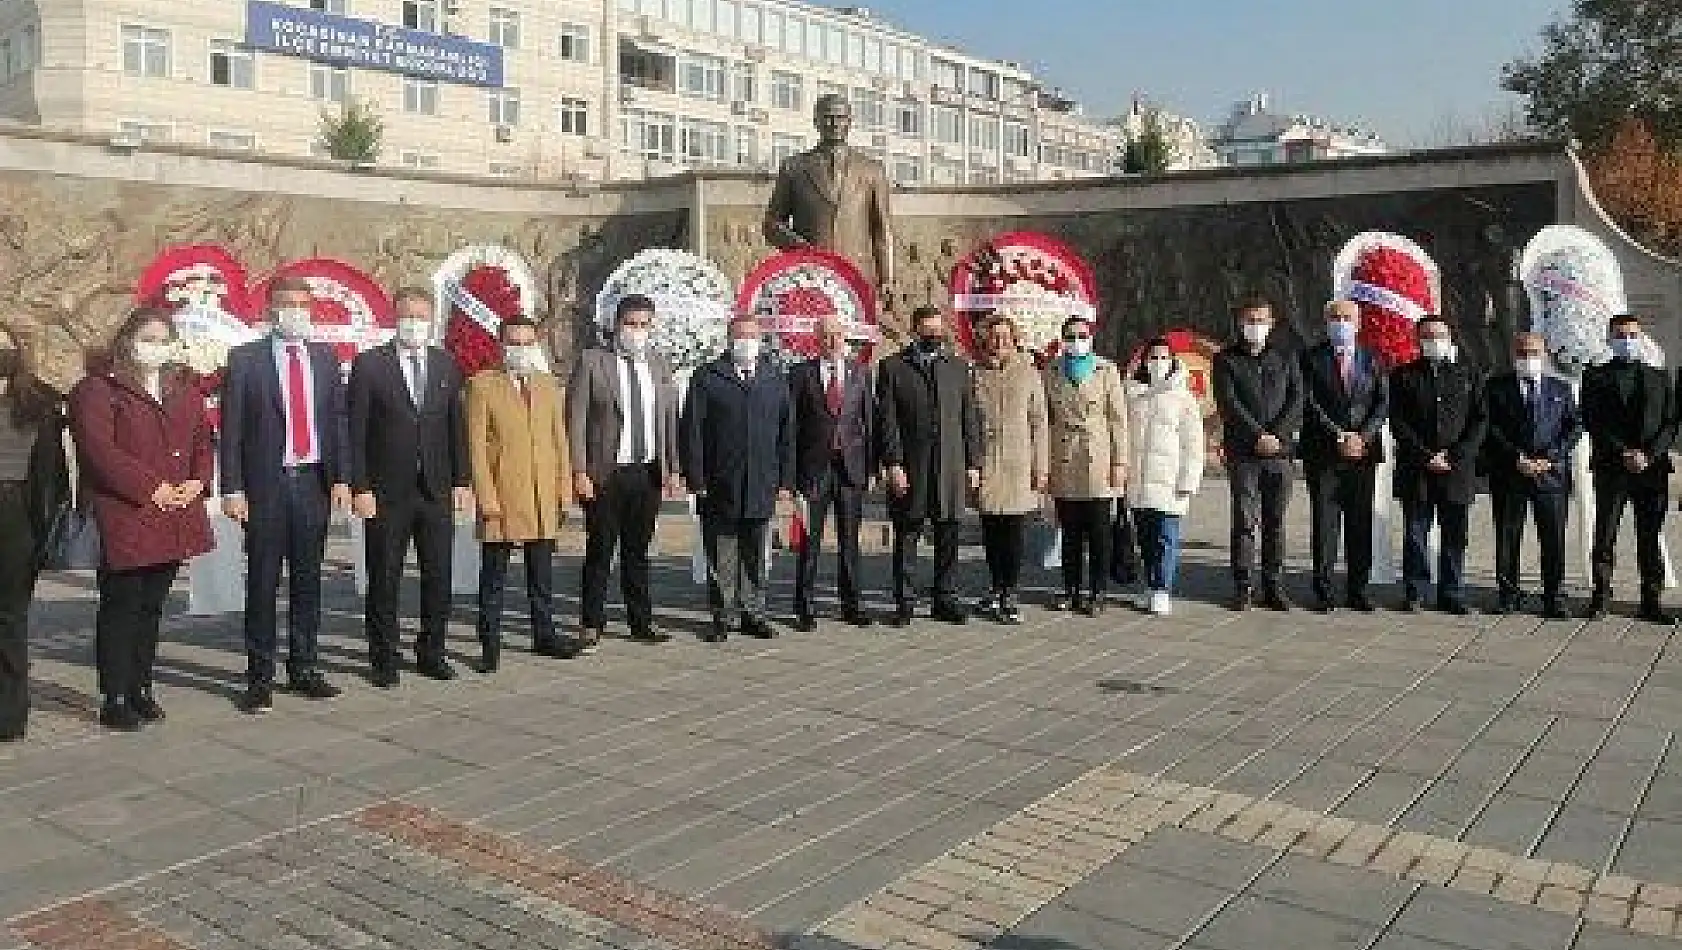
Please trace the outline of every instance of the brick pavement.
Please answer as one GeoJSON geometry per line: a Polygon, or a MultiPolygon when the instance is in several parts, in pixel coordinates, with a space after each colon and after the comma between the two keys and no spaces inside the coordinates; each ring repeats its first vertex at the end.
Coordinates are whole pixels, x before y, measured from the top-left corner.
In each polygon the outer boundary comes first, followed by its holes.
{"type": "MultiPolygon", "coordinates": [[[[274,716],[244,720],[229,709],[241,663],[236,618],[172,621],[159,665],[169,722],[132,738],[100,735],[89,720],[91,592],[85,579],[57,576],[40,591],[37,675],[54,693],[29,742],[0,752],[0,944],[10,950],[52,923],[82,926],[80,946],[492,948],[536,932],[523,946],[698,947],[722,934],[831,947],[842,932],[866,946],[871,913],[912,922],[902,946],[1107,947],[1270,945],[1267,933],[1293,932],[1298,946],[1638,948],[1674,924],[1682,879],[1682,772],[1672,748],[1682,692],[1672,632],[1625,621],[1543,624],[1531,618],[1231,615],[1220,610],[1225,505],[1216,482],[1188,526],[1188,598],[1174,618],[1155,620],[1116,610],[1098,622],[1031,611],[1027,626],[857,631],[828,623],[819,634],[711,647],[684,637],[662,648],[610,641],[598,656],[567,664],[512,653],[502,674],[375,692],[361,683],[360,611],[343,571],[330,578],[325,658],[347,696],[321,707],[283,696],[274,716]],[[680,912],[681,932],[653,926],[658,907],[680,912]],[[1125,838],[1086,824],[1123,817],[1125,838]],[[474,856],[440,847],[475,840],[474,856]],[[485,853],[517,862],[485,868],[485,853]],[[450,834],[415,838],[414,826],[450,834]]],[[[700,630],[699,600],[679,561],[665,560],[659,596],[680,633],[700,630]]],[[[471,608],[460,607],[451,645],[472,652],[471,608]]]]}

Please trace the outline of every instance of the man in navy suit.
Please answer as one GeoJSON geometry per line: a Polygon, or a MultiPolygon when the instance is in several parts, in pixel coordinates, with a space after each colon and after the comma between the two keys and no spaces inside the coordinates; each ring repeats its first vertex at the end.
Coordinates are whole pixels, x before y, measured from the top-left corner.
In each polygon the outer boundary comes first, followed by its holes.
{"type": "Polygon", "coordinates": [[[330,345],[310,342],[312,292],[302,278],[283,278],[270,285],[267,304],[274,333],[230,351],[221,402],[220,479],[224,513],[245,528],[248,563],[244,631],[248,656],[247,688],[238,705],[249,714],[271,709],[277,647],[277,594],[283,565],[288,571],[288,689],[311,699],[331,699],[339,693],[317,669],[317,642],[320,623],[321,567],[331,504],[348,509],[350,498],[346,474],[347,438],[344,389],[336,357],[330,345]]]}
{"type": "Polygon", "coordinates": [[[1489,426],[1483,453],[1483,469],[1489,480],[1496,536],[1496,572],[1499,597],[1497,612],[1505,615],[1522,609],[1524,595],[1519,585],[1521,544],[1527,510],[1533,511],[1541,552],[1544,617],[1562,620],[1571,616],[1562,595],[1569,496],[1572,487],[1571,456],[1583,430],[1576,401],[1566,382],[1544,374],[1546,346],[1540,333],[1521,333],[1514,339],[1514,372],[1493,376],[1486,385],[1489,426]]]}
{"type": "Polygon", "coordinates": [[[1325,614],[1337,608],[1331,576],[1337,560],[1340,525],[1344,537],[1347,607],[1364,613],[1375,609],[1368,593],[1373,551],[1373,515],[1377,465],[1384,460],[1382,430],[1389,414],[1389,383],[1374,353],[1356,344],[1360,325],[1360,307],[1350,300],[1329,302],[1325,310],[1327,340],[1304,354],[1305,411],[1300,446],[1310,501],[1315,608],[1325,614]]]}

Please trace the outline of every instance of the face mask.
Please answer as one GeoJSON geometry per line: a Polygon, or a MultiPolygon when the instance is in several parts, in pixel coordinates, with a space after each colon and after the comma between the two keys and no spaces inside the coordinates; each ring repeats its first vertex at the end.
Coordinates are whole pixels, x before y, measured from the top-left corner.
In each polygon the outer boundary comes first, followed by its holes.
{"type": "Polygon", "coordinates": [[[512,345],[504,347],[504,364],[509,372],[522,375],[536,374],[546,371],[546,361],[541,347],[534,345],[512,345]]]}
{"type": "Polygon", "coordinates": [[[1421,341],[1421,352],[1426,359],[1437,362],[1448,362],[1453,358],[1454,346],[1449,340],[1433,338],[1421,341]]]}
{"type": "Polygon", "coordinates": [[[1327,323],[1328,338],[1334,347],[1344,348],[1355,345],[1358,334],[1358,327],[1352,322],[1339,320],[1327,323]]]}
{"type": "Polygon", "coordinates": [[[312,314],[309,308],[282,308],[274,311],[274,324],[276,331],[284,340],[299,341],[306,339],[310,334],[312,326],[312,314]]]}
{"type": "Polygon", "coordinates": [[[634,356],[640,356],[645,352],[650,334],[646,328],[626,328],[620,330],[618,334],[619,345],[627,353],[634,356]]]}
{"type": "Polygon", "coordinates": [[[1091,337],[1078,337],[1065,342],[1065,348],[1069,355],[1076,358],[1083,358],[1092,354],[1093,350],[1093,343],[1091,337]]]}
{"type": "Polygon", "coordinates": [[[1257,347],[1265,346],[1271,330],[1271,324],[1246,323],[1241,326],[1241,331],[1244,338],[1250,345],[1257,347]]]}
{"type": "Polygon", "coordinates": [[[1610,343],[1615,356],[1620,359],[1631,361],[1637,361],[1641,358],[1642,348],[1640,338],[1627,337],[1623,338],[1614,338],[1610,343]]]}
{"type": "Polygon", "coordinates": [[[398,321],[398,339],[402,345],[412,348],[419,348],[424,346],[429,342],[431,335],[431,321],[423,318],[405,318],[398,321]]]}
{"type": "Polygon", "coordinates": [[[1544,367],[1544,360],[1540,357],[1530,357],[1517,360],[1515,366],[1518,374],[1524,377],[1533,379],[1538,378],[1542,375],[1544,367]]]}
{"type": "Polygon", "coordinates": [[[760,351],[760,340],[751,338],[732,339],[730,349],[732,360],[737,366],[748,366],[757,361],[760,351]]]}
{"type": "Polygon", "coordinates": [[[926,356],[932,356],[940,352],[944,342],[944,337],[920,337],[917,342],[918,349],[926,356]]]}
{"type": "Polygon", "coordinates": [[[1153,358],[1146,361],[1147,371],[1152,383],[1160,383],[1166,380],[1172,372],[1173,363],[1171,359],[1153,358]]]}
{"type": "Polygon", "coordinates": [[[155,370],[171,362],[174,354],[174,347],[168,343],[136,341],[133,348],[133,354],[135,362],[144,369],[155,370]]]}

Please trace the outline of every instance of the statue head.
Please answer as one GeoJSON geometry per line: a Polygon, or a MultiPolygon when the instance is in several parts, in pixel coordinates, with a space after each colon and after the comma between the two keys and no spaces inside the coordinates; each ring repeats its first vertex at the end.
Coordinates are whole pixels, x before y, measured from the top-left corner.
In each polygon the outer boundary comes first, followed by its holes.
{"type": "Polygon", "coordinates": [[[814,106],[813,122],[819,134],[820,143],[824,145],[834,145],[845,144],[849,135],[852,122],[852,105],[845,96],[831,93],[819,97],[814,106]]]}

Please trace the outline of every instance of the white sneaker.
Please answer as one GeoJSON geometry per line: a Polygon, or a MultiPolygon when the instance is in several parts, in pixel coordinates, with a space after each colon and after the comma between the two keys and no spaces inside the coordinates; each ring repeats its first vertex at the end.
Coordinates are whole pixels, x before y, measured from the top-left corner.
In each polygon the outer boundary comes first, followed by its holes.
{"type": "Polygon", "coordinates": [[[1172,601],[1167,591],[1163,590],[1152,591],[1149,597],[1149,612],[1154,615],[1165,616],[1172,613],[1172,601]]]}

